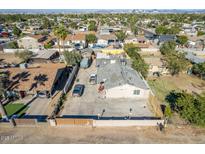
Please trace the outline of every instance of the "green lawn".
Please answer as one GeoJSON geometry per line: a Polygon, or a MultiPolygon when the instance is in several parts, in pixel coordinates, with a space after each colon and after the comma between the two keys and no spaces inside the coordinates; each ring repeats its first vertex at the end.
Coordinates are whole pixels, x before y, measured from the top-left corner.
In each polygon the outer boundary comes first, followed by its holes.
{"type": "Polygon", "coordinates": [[[29,107],[25,107],[25,105],[21,103],[16,104],[12,104],[10,103],[4,106],[8,116],[13,116],[11,115],[15,114],[19,116],[23,115],[26,111],[28,108],[29,107]]]}

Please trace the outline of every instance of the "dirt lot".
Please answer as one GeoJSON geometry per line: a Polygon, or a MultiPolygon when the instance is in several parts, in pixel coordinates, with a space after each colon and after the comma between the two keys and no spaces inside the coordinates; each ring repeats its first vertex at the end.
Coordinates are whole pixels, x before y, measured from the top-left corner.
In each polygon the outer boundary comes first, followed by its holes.
{"type": "Polygon", "coordinates": [[[22,60],[15,56],[14,54],[10,53],[0,53],[0,61],[1,61],[9,63],[17,63],[17,64],[21,62],[22,60]]]}
{"type": "Polygon", "coordinates": [[[205,81],[202,80],[196,77],[187,75],[188,74],[181,74],[178,76],[173,76],[175,77],[169,76],[163,76],[155,79],[151,78],[148,81],[149,84],[151,88],[154,92],[160,101],[164,101],[164,97],[172,90],[187,90],[185,91],[192,93],[192,92],[199,93],[203,93],[201,92],[205,91],[205,81]]]}
{"type": "Polygon", "coordinates": [[[137,143],[148,143],[148,144],[152,143],[156,144],[157,143],[205,143],[205,129],[186,127],[179,128],[171,127],[166,128],[165,133],[158,132],[156,128],[152,127],[132,127],[126,128],[128,127],[122,128],[89,128],[71,127],[57,128],[59,127],[53,128],[49,127],[27,128],[6,128],[0,127],[0,143],[59,143],[90,143],[97,144],[106,143],[128,143],[132,144],[137,143]]]}
{"type": "Polygon", "coordinates": [[[147,100],[125,99],[110,99],[104,98],[97,92],[98,86],[99,85],[92,85],[88,82],[89,80],[89,75],[97,72],[95,65],[95,60],[89,69],[80,69],[76,80],[77,82],[74,83],[74,85],[78,83],[83,84],[85,85],[85,89],[84,93],[82,97],[72,97],[72,89],[71,91],[67,96],[67,100],[64,104],[64,108],[61,114],[62,116],[65,115],[99,115],[107,117],[121,117],[128,116],[132,113],[132,116],[149,117],[153,117],[153,113],[150,110],[147,104],[147,100]],[[130,111],[131,108],[131,113],[130,111]]]}

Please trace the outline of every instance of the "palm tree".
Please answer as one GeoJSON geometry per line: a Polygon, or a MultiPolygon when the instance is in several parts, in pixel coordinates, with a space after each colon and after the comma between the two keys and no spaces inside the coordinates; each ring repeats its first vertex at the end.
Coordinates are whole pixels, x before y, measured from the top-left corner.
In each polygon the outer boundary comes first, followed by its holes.
{"type": "Polygon", "coordinates": [[[67,32],[66,28],[62,25],[58,26],[60,27],[55,27],[53,31],[54,34],[57,38],[59,51],[60,53],[60,41],[62,41],[63,46],[63,50],[65,50],[64,43],[65,40],[67,36],[67,32]]]}

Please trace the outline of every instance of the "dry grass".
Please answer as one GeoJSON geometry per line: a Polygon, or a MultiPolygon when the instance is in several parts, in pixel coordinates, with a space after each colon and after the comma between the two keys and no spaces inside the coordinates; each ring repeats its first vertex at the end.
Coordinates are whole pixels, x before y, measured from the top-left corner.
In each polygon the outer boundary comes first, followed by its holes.
{"type": "Polygon", "coordinates": [[[14,55],[15,54],[9,53],[0,53],[0,60],[2,60],[4,62],[9,63],[13,63],[17,64],[21,62],[22,60],[14,55]]]}
{"type": "Polygon", "coordinates": [[[173,76],[175,77],[169,76],[163,76],[155,79],[151,78],[148,81],[149,84],[151,88],[160,101],[164,101],[165,96],[171,91],[174,90],[178,91],[180,90],[184,90],[190,93],[194,92],[195,93],[199,93],[199,94],[205,91],[205,81],[202,80],[196,77],[190,76],[186,74],[181,74],[178,76],[173,76]]]}
{"type": "Polygon", "coordinates": [[[0,130],[1,138],[0,143],[42,143],[90,143],[96,144],[97,143],[102,144],[107,143],[128,143],[132,144],[137,143],[205,143],[205,129],[201,128],[183,127],[178,128],[173,126],[168,126],[170,127],[166,128],[164,133],[157,131],[156,127],[109,127],[105,128],[105,127],[98,128],[76,127],[65,127],[61,128],[57,127],[41,127],[31,128],[33,127],[27,128],[23,127],[11,128],[1,128],[0,130]],[[4,137],[10,136],[14,137],[8,140],[4,140],[4,137]]]}

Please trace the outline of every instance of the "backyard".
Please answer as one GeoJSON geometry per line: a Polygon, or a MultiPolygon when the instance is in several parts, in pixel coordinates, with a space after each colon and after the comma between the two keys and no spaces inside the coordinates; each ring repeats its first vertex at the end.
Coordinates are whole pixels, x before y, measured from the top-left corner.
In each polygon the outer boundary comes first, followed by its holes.
{"type": "Polygon", "coordinates": [[[194,92],[199,94],[205,91],[205,81],[202,80],[196,77],[187,75],[188,74],[181,74],[177,76],[164,76],[157,78],[150,78],[149,77],[148,82],[152,90],[157,97],[161,102],[164,102],[164,100],[167,94],[169,94],[170,91],[175,90],[177,91],[184,90],[190,93],[194,92]]]}

